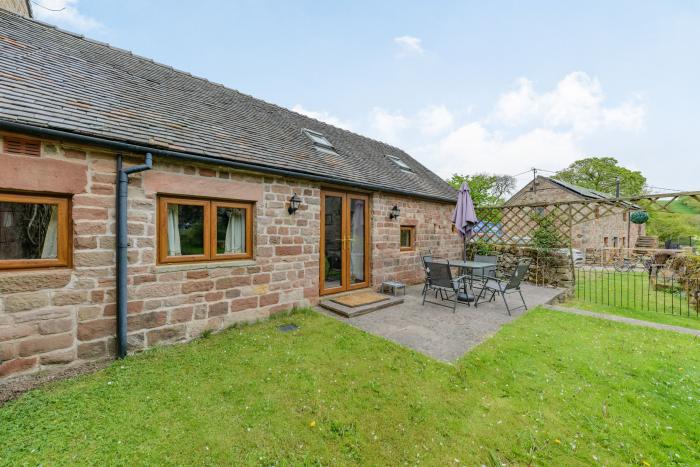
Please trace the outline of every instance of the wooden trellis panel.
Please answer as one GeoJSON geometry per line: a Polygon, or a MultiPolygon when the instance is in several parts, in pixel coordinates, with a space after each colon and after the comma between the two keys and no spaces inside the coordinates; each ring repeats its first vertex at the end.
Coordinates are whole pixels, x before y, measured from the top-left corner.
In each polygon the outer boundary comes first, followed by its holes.
{"type": "Polygon", "coordinates": [[[679,192],[646,195],[628,198],[618,198],[583,200],[498,206],[476,206],[476,212],[480,222],[476,229],[474,239],[488,243],[524,245],[529,244],[545,218],[557,234],[561,248],[570,245],[572,226],[615,214],[634,211],[639,209],[668,211],[669,205],[678,198],[685,196],[700,201],[700,192],[679,192]]]}

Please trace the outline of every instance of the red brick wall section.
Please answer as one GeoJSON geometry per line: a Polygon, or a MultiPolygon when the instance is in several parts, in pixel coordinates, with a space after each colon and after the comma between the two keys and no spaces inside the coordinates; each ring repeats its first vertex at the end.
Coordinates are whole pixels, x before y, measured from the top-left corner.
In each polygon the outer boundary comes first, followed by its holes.
{"type": "Polygon", "coordinates": [[[436,256],[451,259],[460,259],[462,241],[458,235],[452,232],[451,216],[455,206],[450,204],[413,199],[379,193],[375,193],[372,198],[372,282],[375,287],[387,280],[398,280],[411,284],[419,283],[424,280],[420,257],[422,253],[430,251],[436,256]],[[400,251],[400,225],[414,225],[416,233],[415,247],[414,251],[400,251]],[[389,219],[389,213],[394,205],[398,206],[401,213],[399,219],[389,219]]]}
{"type": "MultiPolygon", "coordinates": [[[[318,270],[320,206],[320,188],[307,183],[238,173],[223,169],[172,164],[157,159],[152,170],[176,174],[185,174],[198,180],[215,178],[235,183],[239,181],[262,186],[262,200],[256,205],[255,232],[255,260],[189,265],[156,265],[156,194],[146,194],[142,186],[143,174],[131,176],[129,188],[129,298],[128,339],[131,352],[155,345],[190,340],[208,329],[219,330],[237,321],[261,319],[278,312],[318,301],[318,270]],[[303,198],[303,204],[293,216],[287,213],[287,201],[294,191],[303,198]]],[[[115,155],[83,148],[63,146],[57,143],[44,143],[41,158],[47,160],[67,161],[81,166],[87,175],[86,188],[72,197],[73,236],[73,269],[0,272],[0,378],[58,365],[114,356],[116,346],[115,263],[115,155]]],[[[140,158],[133,158],[129,163],[140,163],[140,158]]],[[[170,193],[177,194],[177,188],[171,186],[170,193]]]]}

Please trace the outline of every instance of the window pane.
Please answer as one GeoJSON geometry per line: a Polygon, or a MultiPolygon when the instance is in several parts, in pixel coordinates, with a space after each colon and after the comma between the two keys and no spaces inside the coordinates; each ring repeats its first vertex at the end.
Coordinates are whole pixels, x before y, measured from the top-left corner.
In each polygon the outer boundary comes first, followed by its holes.
{"type": "Polygon", "coordinates": [[[401,247],[406,248],[410,248],[411,246],[411,229],[403,228],[405,229],[401,229],[401,247]]]}
{"type": "Polygon", "coordinates": [[[323,219],[325,232],[324,245],[324,260],[325,275],[324,289],[335,288],[345,285],[342,283],[343,257],[342,239],[343,235],[342,222],[343,198],[334,196],[326,196],[324,209],[325,213],[325,218],[323,219]]]}
{"type": "Polygon", "coordinates": [[[0,259],[5,260],[30,259],[57,259],[58,241],[58,206],[51,204],[17,203],[10,202],[0,202],[0,259]]]}
{"type": "Polygon", "coordinates": [[[168,204],[168,217],[167,221],[168,229],[168,256],[202,255],[204,252],[204,207],[195,205],[186,205],[168,204]]]}
{"type": "Polygon", "coordinates": [[[246,253],[246,209],[240,208],[217,207],[217,239],[216,250],[217,254],[227,254],[246,253]]]}
{"type": "Polygon", "coordinates": [[[365,281],[365,201],[361,199],[352,199],[350,206],[351,210],[350,217],[350,283],[361,283],[365,281]]]}

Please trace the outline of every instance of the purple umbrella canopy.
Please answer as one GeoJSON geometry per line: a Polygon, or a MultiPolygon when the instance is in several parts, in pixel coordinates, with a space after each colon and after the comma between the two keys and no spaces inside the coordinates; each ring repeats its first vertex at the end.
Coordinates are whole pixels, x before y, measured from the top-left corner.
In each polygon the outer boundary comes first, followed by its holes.
{"type": "Polygon", "coordinates": [[[468,184],[464,182],[459,189],[456,208],[453,213],[452,222],[462,238],[468,240],[472,235],[474,226],[478,223],[468,184]]]}

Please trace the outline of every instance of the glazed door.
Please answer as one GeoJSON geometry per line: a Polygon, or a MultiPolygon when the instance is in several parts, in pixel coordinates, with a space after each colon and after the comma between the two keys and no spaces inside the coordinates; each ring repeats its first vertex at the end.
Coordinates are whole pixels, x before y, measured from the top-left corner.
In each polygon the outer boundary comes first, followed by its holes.
{"type": "Polygon", "coordinates": [[[323,191],[321,198],[322,215],[321,224],[321,235],[320,294],[326,294],[335,293],[369,286],[369,201],[367,196],[363,195],[332,191],[323,191]]]}

